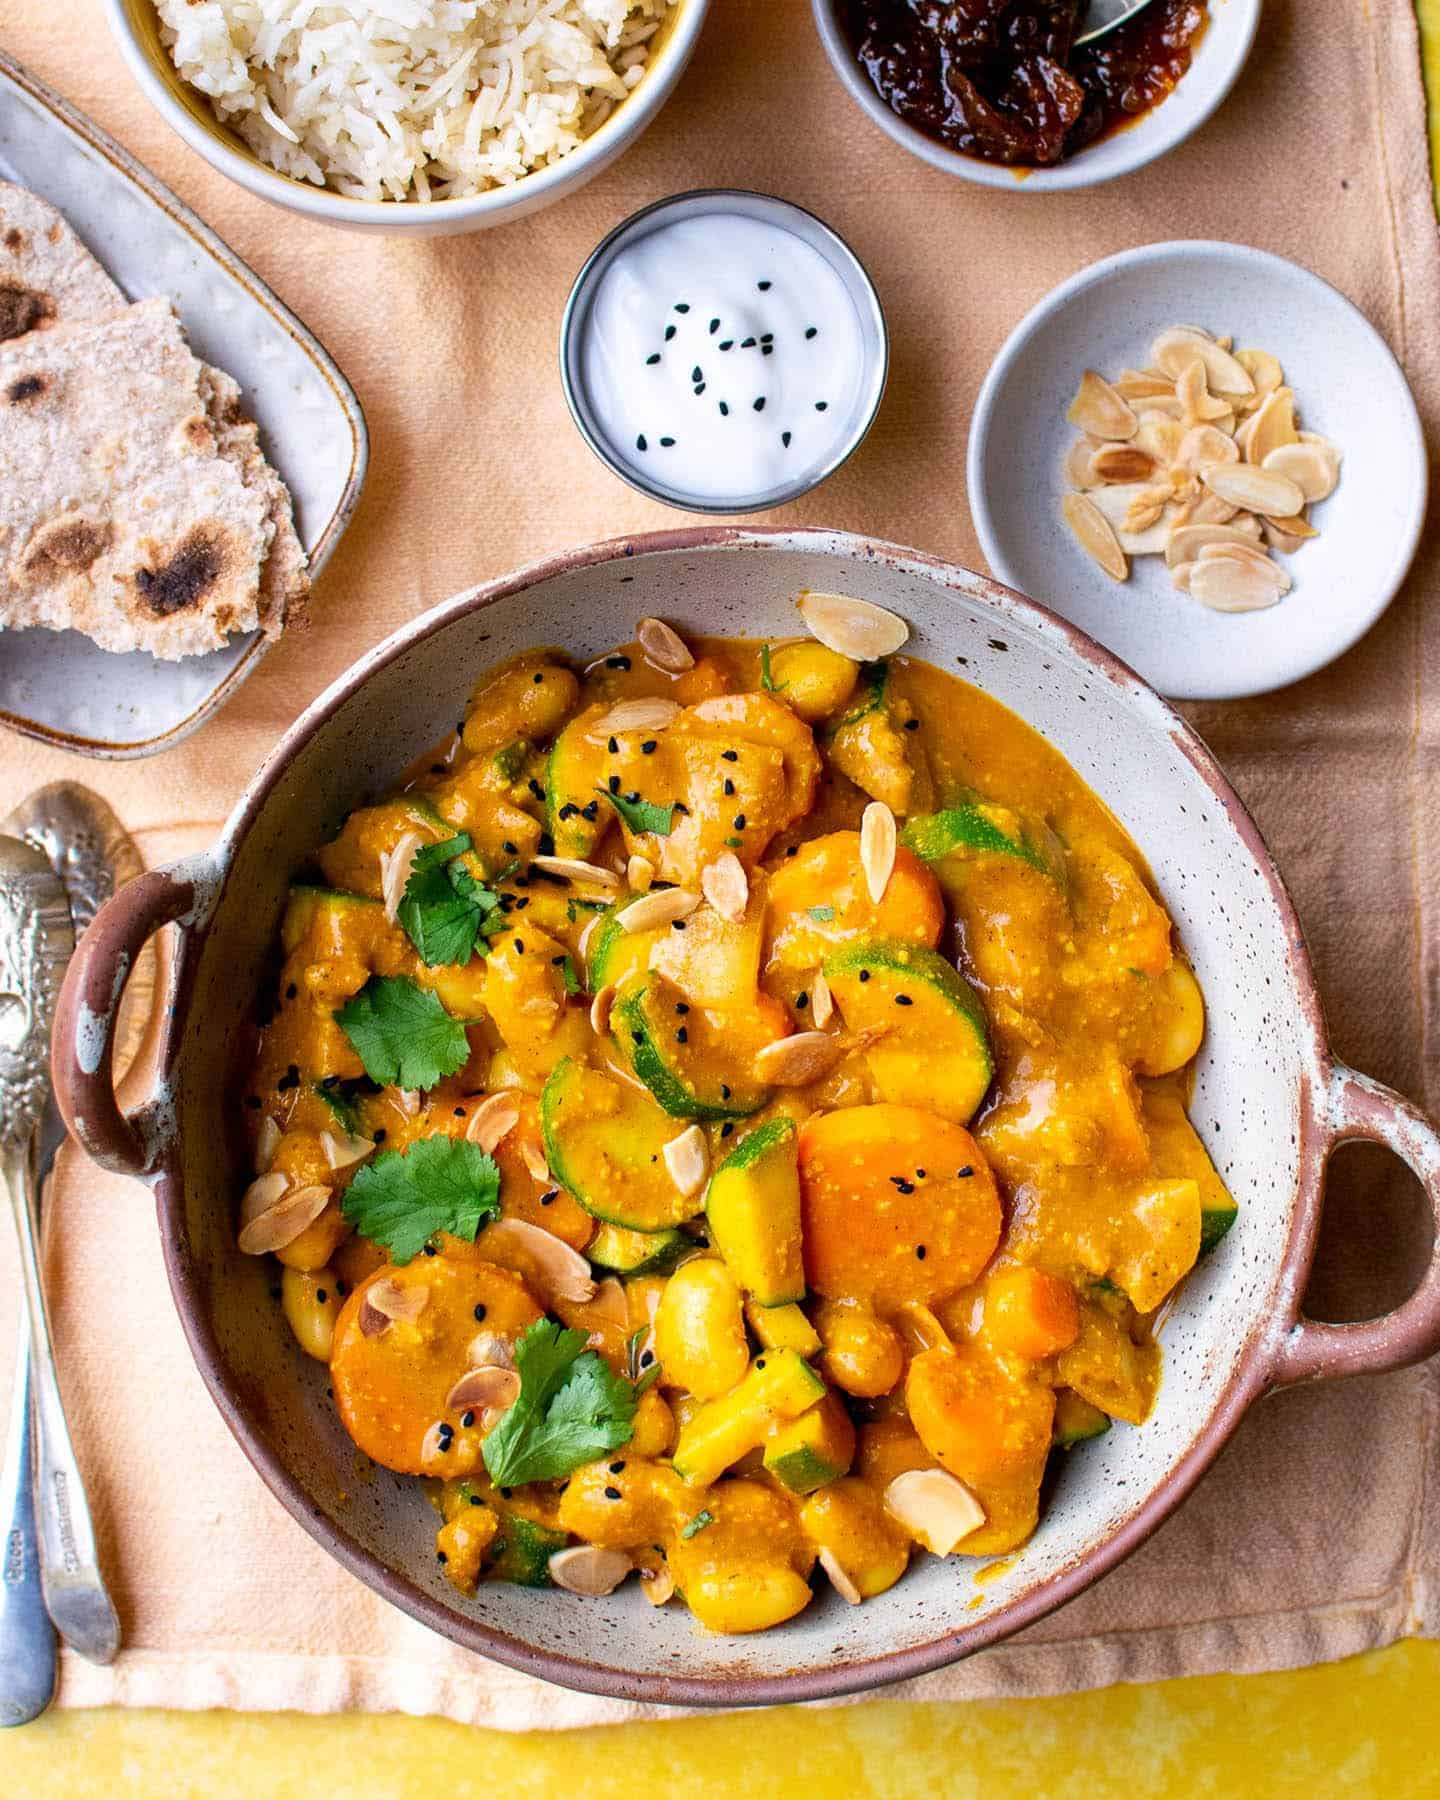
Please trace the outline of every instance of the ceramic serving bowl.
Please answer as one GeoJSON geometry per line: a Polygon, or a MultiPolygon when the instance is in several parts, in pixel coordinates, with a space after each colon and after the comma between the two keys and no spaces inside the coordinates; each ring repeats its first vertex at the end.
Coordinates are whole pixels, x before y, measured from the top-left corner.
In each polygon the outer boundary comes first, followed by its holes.
{"type": "Polygon", "coordinates": [[[569,155],[514,182],[470,197],[421,202],[363,201],[280,173],[258,158],[240,136],[220,122],[205,96],[182,80],[161,40],[155,0],[105,0],[110,27],[134,78],[165,121],[198,155],[250,192],[290,210],[340,227],[417,237],[458,235],[517,220],[576,190],[620,156],[647,127],[674,90],[695,46],[711,0],[677,0],[656,35],[644,78],[606,120],[569,155]]]}
{"type": "Polygon", "coordinates": [[[934,1669],[1008,1634],[1072,1596],[1134,1548],[1185,1496],[1253,1401],[1274,1385],[1405,1365],[1440,1346],[1440,1245],[1418,1291],[1390,1316],[1343,1327],[1306,1320],[1299,1309],[1319,1225],[1325,1160],[1338,1141],[1364,1138],[1388,1145],[1415,1170],[1440,1216],[1440,1135],[1407,1101],[1332,1061],[1304,941],[1289,899],[1254,825],[1202,743],[1154,692],[1091,640],[1035,604],[977,575],[901,549],[838,533],[713,527],[670,532],[564,554],[448,600],[366,654],[304,713],[257,772],[213,849],[138,879],[113,898],[83,938],[65,984],[56,1031],[56,1084],[69,1127],[96,1160],[150,1182],[175,1302],[203,1379],[240,1444],[282,1503],[348,1570],[419,1620],[475,1651],[544,1678],[607,1695],[699,1705],[800,1701],[862,1689],[934,1669]],[[300,1353],[268,1291],[274,1272],[235,1250],[234,1207],[250,1173],[235,1127],[234,1091],[290,877],[354,807],[379,793],[459,715],[476,676],[491,662],[538,643],[559,643],[585,658],[631,636],[637,619],[658,612],[682,629],[758,636],[796,633],[795,595],[805,588],[855,593],[897,610],[912,623],[911,650],[994,694],[1045,734],[1114,810],[1147,854],[1208,996],[1210,1025],[1198,1069],[1194,1115],[1240,1204],[1239,1224],[1185,1284],[1164,1325],[1165,1377],[1154,1417],[1143,1429],[1120,1428],[1067,1457],[1033,1540],[978,1581],[976,1561],[922,1557],[896,1588],[853,1609],[828,1590],[796,1621],[756,1639],[702,1635],[680,1607],[651,1609],[632,1584],[603,1600],[487,1583],[468,1601],[451,1590],[433,1558],[434,1517],[415,1483],[374,1470],[366,1478],[326,1396],[326,1370],[300,1353]],[[157,1086],[148,1102],[126,1117],[113,1098],[110,1043],[127,972],[145,941],[167,921],[178,927],[157,1086]]]}
{"type": "Polygon", "coordinates": [[[842,20],[845,0],[811,0],[817,28],[833,67],[852,98],[883,132],[929,165],[977,184],[1027,195],[1097,186],[1140,168],[1180,145],[1204,124],[1228,96],[1249,56],[1260,20],[1261,0],[1209,0],[1210,19],[1188,72],[1165,100],[1132,123],[1111,133],[1058,166],[1019,170],[958,152],[903,120],[880,96],[856,58],[842,20]]]}
{"type": "Polygon", "coordinates": [[[972,414],[966,486],[981,545],[995,575],[1026,592],[1043,594],[1168,696],[1213,700],[1262,693],[1300,679],[1339,657],[1368,630],[1396,595],[1416,552],[1427,508],[1428,456],[1417,406],[1395,356],[1367,318],[1335,288],[1294,262],[1242,244],[1183,239],[1134,247],[1082,270],[1045,296],[1015,328],[991,366],[972,414]],[[1279,560],[1295,584],[1278,604],[1263,611],[1222,615],[1173,587],[1162,556],[1134,557],[1128,582],[1116,583],[1091,560],[1061,520],[1064,454],[1079,434],[1064,416],[1086,367],[1108,376],[1147,365],[1154,336],[1176,323],[1193,323],[1279,357],[1302,427],[1329,437],[1344,455],[1339,485],[1311,510],[1319,537],[1279,560]]]}

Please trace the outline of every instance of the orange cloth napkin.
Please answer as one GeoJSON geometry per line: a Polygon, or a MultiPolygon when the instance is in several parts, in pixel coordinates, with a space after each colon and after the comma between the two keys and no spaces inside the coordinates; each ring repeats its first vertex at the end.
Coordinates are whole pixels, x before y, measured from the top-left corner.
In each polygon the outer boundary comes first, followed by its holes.
{"type": "MultiPolygon", "coordinates": [[[[1120,247],[1181,234],[1243,239],[1304,261],[1357,300],[1403,359],[1431,431],[1440,405],[1440,284],[1415,25],[1408,0],[1337,6],[1268,0],[1252,63],[1222,111],[1191,143],[1141,174],[1096,191],[1050,196],[987,192],[926,169],[870,127],[825,63],[804,0],[717,0],[690,72],[648,136],[605,176],[557,207],[497,232],[427,243],[336,233],[268,208],[207,169],[151,113],[109,42],[100,0],[6,0],[0,43],[145,158],[309,321],[357,385],[372,431],[371,479],[350,531],[314,596],[312,630],[287,639],[222,714],[182,747],[138,765],[91,763],[12,738],[0,742],[0,783],[9,797],[59,777],[86,780],[111,798],[153,864],[206,844],[265,750],[310,699],[378,636],[462,587],[559,547],[682,521],[623,487],[589,455],[567,419],[554,363],[559,316],[572,276],[601,235],[638,205],[690,186],[727,184],[776,191],[826,216],[871,266],[889,313],[896,355],[885,408],[861,455],[781,520],[844,526],[980,565],[961,477],[970,406],[989,360],[1019,316],[1058,280],[1120,247]]],[[[65,1656],[61,1704],[411,1711],[518,1729],[618,1721],[646,1710],[553,1689],[472,1657],[406,1620],[337,1568],[271,1499],[207,1402],[169,1302],[144,1189],[99,1173],[68,1149],[52,1214],[48,1271],[62,1371],[127,1645],[109,1670],[65,1656]]],[[[1194,1497],[1132,1560],[1070,1606],[1011,1641],[896,1692],[917,1698],[1033,1694],[1221,1669],[1260,1670],[1349,1654],[1408,1633],[1440,1633],[1439,1371],[1435,1367],[1280,1396],[1259,1406],[1194,1497]]],[[[1305,919],[1340,1054],[1438,1110],[1440,624],[1424,603],[1440,576],[1429,544],[1403,597],[1337,667],[1276,697],[1192,710],[1267,831],[1305,919]]],[[[1350,1151],[1336,1165],[1312,1306],[1328,1318],[1361,1317],[1401,1295],[1425,1245],[1408,1178],[1379,1156],[1350,1151]]],[[[0,1315],[15,1285],[8,1233],[0,1233],[0,1315]]]]}

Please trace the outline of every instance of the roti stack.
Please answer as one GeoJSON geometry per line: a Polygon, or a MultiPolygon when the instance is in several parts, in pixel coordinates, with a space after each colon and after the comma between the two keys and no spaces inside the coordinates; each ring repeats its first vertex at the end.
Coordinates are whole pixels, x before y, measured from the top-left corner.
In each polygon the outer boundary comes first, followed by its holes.
{"type": "Polygon", "coordinates": [[[56,212],[24,190],[0,184],[0,626],[79,630],[111,652],[140,650],[170,660],[223,648],[233,634],[262,630],[273,638],[298,611],[308,584],[287,490],[260,450],[257,427],[243,415],[237,383],[192,355],[169,301],[159,297],[130,305],[56,212]]]}

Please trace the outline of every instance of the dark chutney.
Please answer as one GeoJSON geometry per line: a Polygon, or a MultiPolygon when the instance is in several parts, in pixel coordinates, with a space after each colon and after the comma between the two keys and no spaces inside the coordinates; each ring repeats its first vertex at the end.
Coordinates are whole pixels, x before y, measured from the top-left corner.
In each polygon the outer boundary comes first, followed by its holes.
{"type": "Polygon", "coordinates": [[[1073,43],[1088,10],[1088,0],[842,0],[841,11],[854,51],[877,91],[899,117],[949,147],[995,163],[1041,167],[1059,163],[1159,103],[1189,69],[1195,43],[1208,21],[1206,0],[1156,0],[1145,12],[1092,45],[1076,49],[1073,43]]]}

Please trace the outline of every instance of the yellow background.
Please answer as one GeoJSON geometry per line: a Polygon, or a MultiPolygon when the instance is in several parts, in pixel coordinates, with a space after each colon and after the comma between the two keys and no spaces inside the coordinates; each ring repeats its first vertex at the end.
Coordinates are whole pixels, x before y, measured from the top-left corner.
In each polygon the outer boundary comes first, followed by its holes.
{"type": "MultiPolygon", "coordinates": [[[[108,1800],[266,1795],[272,1800],[329,1793],[343,1781],[380,1800],[526,1799],[573,1791],[595,1800],[666,1791],[693,1800],[763,1791],[769,1800],[811,1799],[831,1788],[881,1797],[922,1795],[948,1800],[1176,1795],[1373,1795],[1418,1800],[1440,1793],[1440,1644],[1405,1643],[1341,1664],[1268,1676],[1208,1677],[1061,1698],[945,1706],[879,1702],[838,1710],[779,1709],[767,1713],[559,1734],[505,1735],[431,1719],[101,1711],[56,1713],[0,1737],[0,1792],[9,1800],[108,1800]]],[[[1416,0],[1426,47],[1432,153],[1440,170],[1440,0],[1416,0]]]]}

